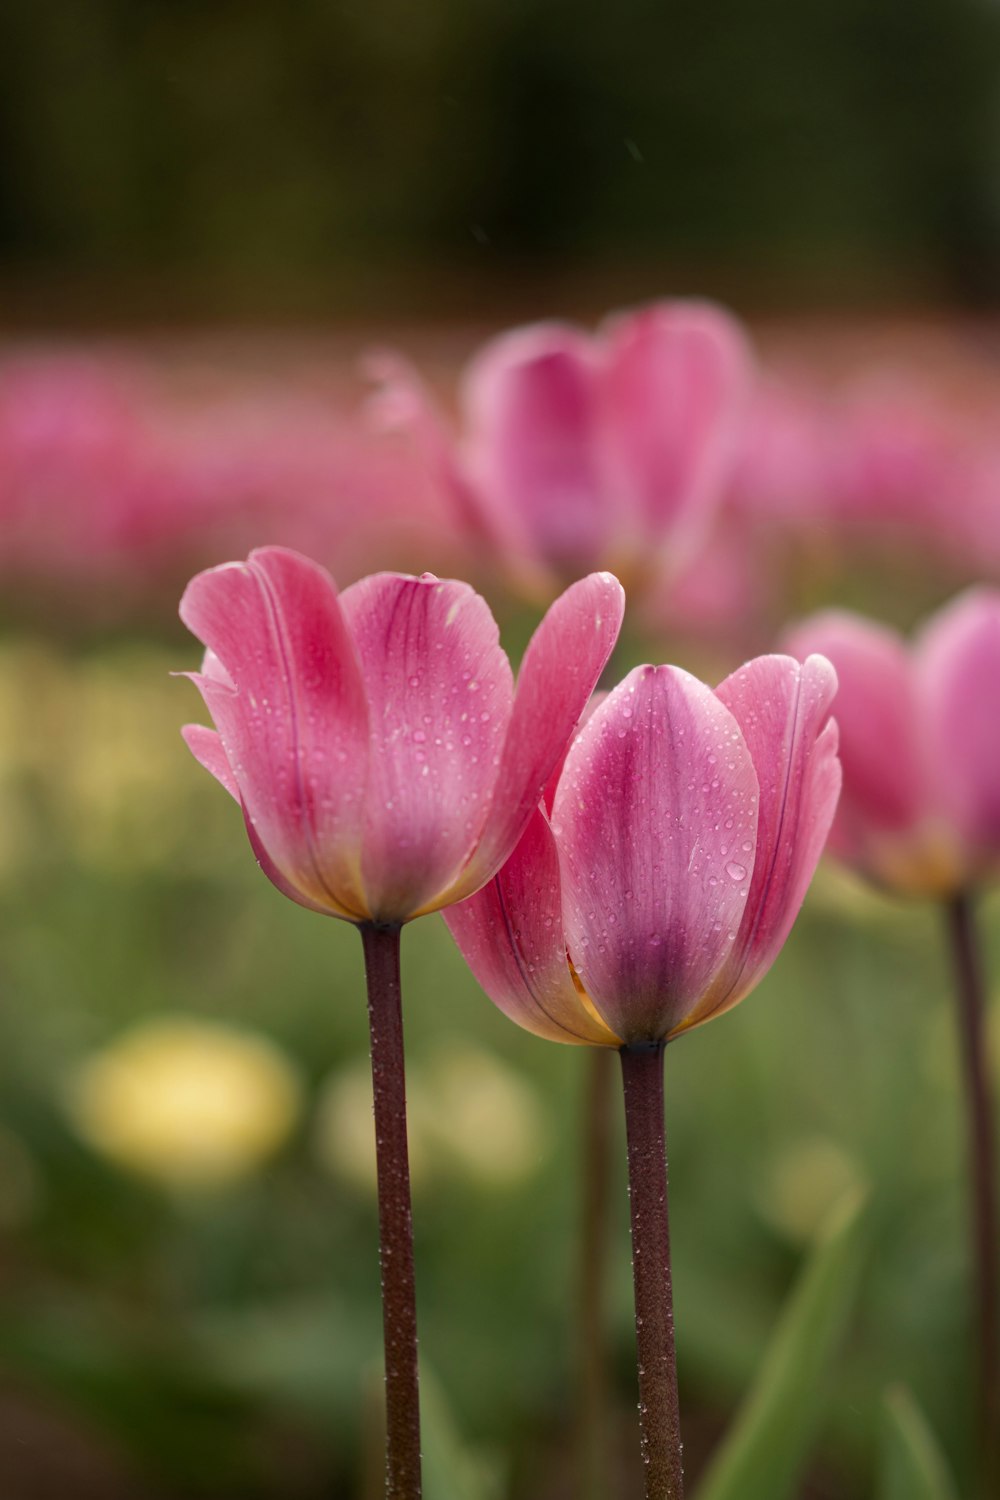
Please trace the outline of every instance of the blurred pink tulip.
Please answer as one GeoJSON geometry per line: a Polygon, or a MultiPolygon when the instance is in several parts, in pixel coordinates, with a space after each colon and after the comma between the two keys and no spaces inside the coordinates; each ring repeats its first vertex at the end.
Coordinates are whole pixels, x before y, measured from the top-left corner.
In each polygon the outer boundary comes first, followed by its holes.
{"type": "Polygon", "coordinates": [[[686,559],[704,537],[728,476],[749,381],[750,358],[741,326],[723,309],[701,302],[663,302],[609,320],[592,336],[573,326],[552,322],[516,329],[489,342],[466,368],[459,387],[460,433],[456,437],[421,378],[400,359],[385,355],[371,364],[384,385],[375,405],[387,423],[413,433],[467,530],[529,581],[543,583],[606,564],[645,578],[669,560],[686,559]]]}
{"type": "Polygon", "coordinates": [[[968,591],[928,621],[910,649],[895,631],[847,612],[827,611],[802,622],[789,635],[787,645],[796,656],[819,650],[834,663],[839,680],[837,711],[845,786],[830,841],[832,852],[879,884],[904,894],[949,897],[1000,871],[1000,592],[983,588],[968,591]]]}
{"type": "Polygon", "coordinates": [[[600,703],[572,744],[548,806],[536,810],[515,852],[489,886],[445,914],[449,926],[480,984],[499,1007],[522,1027],[554,1040],[620,1047],[662,1042],[731,1008],[763,978],[787,938],[827,837],[840,786],[836,725],[828,715],[837,680],[828,662],[815,655],[802,666],[786,656],[753,659],[714,690],[676,667],[639,667],[600,703]]]}
{"type": "Polygon", "coordinates": [[[794,379],[762,378],[753,392],[726,494],[726,509],[756,519],[762,517],[799,530],[823,520],[826,512],[831,418],[828,399],[824,399],[805,376],[794,379]]]}
{"type": "Polygon", "coordinates": [[[0,564],[7,571],[98,578],[128,551],[128,539],[135,522],[135,503],[147,476],[150,441],[136,399],[134,374],[121,365],[82,356],[38,356],[9,360],[0,372],[0,564]]]}
{"type": "Polygon", "coordinates": [[[525,654],[516,688],[486,602],[464,583],[383,573],[362,580],[340,595],[326,571],[297,553],[273,546],[195,576],[181,600],[181,618],[208,648],[202,673],[194,676],[217,728],[189,725],[183,733],[193,754],[242,804],[250,841],[267,876],[299,904],[358,923],[398,924],[469,895],[492,877],[518,841],[576,725],[617,638],[624,607],[624,592],[611,574],[594,574],[570,587],[548,611],[525,654]]]}
{"type": "Polygon", "coordinates": [[[856,385],[830,412],[826,459],[827,508],[835,524],[923,543],[938,543],[950,553],[955,552],[955,516],[969,504],[972,485],[972,458],[981,437],[972,423],[952,410],[939,393],[904,380],[883,378],[856,385]]]}

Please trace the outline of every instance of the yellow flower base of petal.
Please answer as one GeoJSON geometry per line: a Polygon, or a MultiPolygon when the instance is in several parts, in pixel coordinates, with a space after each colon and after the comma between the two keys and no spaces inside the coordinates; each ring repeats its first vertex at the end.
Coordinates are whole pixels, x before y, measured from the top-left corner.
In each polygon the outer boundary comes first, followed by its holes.
{"type": "Polygon", "coordinates": [[[900,895],[926,899],[946,899],[964,888],[969,879],[969,871],[955,839],[944,829],[928,825],[918,832],[905,838],[886,837],[872,844],[869,857],[873,878],[883,887],[900,895]]]}
{"type": "Polygon", "coordinates": [[[175,1188],[215,1188],[246,1176],[284,1144],[297,1121],[302,1104],[298,1075],[291,1061],[267,1038],[244,1030],[183,1016],[159,1017],[137,1025],[79,1065],[67,1086],[67,1107],[77,1131],[90,1146],[121,1165],[175,1188]]]}

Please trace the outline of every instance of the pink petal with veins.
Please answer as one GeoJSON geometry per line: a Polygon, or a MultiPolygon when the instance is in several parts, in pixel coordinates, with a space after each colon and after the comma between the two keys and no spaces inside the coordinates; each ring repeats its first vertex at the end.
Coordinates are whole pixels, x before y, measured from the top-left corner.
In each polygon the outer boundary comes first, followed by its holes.
{"type": "Polygon", "coordinates": [[[478,982],[497,1006],[511,1019],[529,1031],[554,1041],[618,1046],[618,1040],[587,1005],[572,979],[562,928],[559,862],[552,833],[542,812],[536,809],[517,847],[496,878],[474,896],[445,910],[444,916],[450,930],[478,982]]]}
{"type": "MultiPolygon", "coordinates": [[[[802,666],[790,657],[774,655],[754,659],[721,683],[716,694],[735,717],[753,760],[760,787],[757,844],[746,908],[732,949],[719,976],[686,1025],[696,1025],[737,1004],[765,975],[786,941],[828,837],[840,790],[841,775],[837,752],[837,727],[828,717],[838,682],[829,661],[813,654],[802,666]]],[[[742,843],[731,851],[739,862],[747,851],[742,843]]]]}
{"type": "Polygon", "coordinates": [[[511,714],[513,691],[510,665],[498,642],[498,629],[485,602],[464,583],[380,573],[346,589],[340,600],[365,678],[371,734],[362,859],[363,882],[371,915],[381,921],[404,920],[421,910],[456,879],[478,841],[490,807],[511,714]]]}
{"type": "Polygon", "coordinates": [[[614,647],[623,618],[625,598],[621,585],[611,574],[597,572],[571,586],[550,607],[529,644],[519,674],[512,713],[487,824],[471,862],[458,887],[461,897],[472,892],[492,876],[514,849],[587,708],[591,693],[614,647]]]}
{"type": "Polygon", "coordinates": [[[607,1025],[628,1044],[652,1042],[670,1035],[701,1000],[725,960],[744,914],[756,847],[758,778],[735,718],[709,688],[678,668],[645,666],[632,671],[596,711],[571,747],[556,793],[552,819],[562,868],[564,925],[569,953],[590,998],[607,1025]]]}
{"type": "MultiPolygon", "coordinates": [[[[180,603],[182,620],[210,648],[203,674],[195,678],[219,731],[220,741],[257,841],[295,898],[339,915],[364,913],[359,866],[363,792],[367,771],[367,715],[359,667],[331,578],[321,568],[297,554],[277,547],[254,551],[246,563],[227,564],[195,576],[180,603]]],[[[195,753],[207,751],[204,738],[195,734],[195,753]]]]}
{"type": "Polygon", "coordinates": [[[202,724],[189,724],[182,728],[182,737],[196,760],[215,777],[237,802],[241,803],[240,792],[218,733],[202,724]]]}

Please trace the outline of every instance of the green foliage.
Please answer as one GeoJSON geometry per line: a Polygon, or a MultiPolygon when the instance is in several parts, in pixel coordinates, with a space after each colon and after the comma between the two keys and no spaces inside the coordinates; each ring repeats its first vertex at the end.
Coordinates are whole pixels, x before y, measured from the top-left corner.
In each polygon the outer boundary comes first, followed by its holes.
{"type": "Polygon", "coordinates": [[[957,1493],[938,1443],[922,1412],[906,1387],[896,1387],[887,1392],[885,1399],[885,1427],[877,1500],[956,1500],[957,1493]]]}
{"type": "Polygon", "coordinates": [[[421,1373],[421,1430],[424,1467],[424,1487],[427,1500],[500,1500],[502,1493],[500,1469],[498,1465],[469,1450],[462,1440],[442,1388],[425,1363],[421,1373]]]}
{"type": "Polygon", "coordinates": [[[784,1312],[751,1390],[697,1492],[697,1500],[786,1500],[802,1468],[823,1407],[823,1379],[835,1355],[854,1301],[862,1249],[863,1199],[855,1191],[839,1206],[817,1245],[784,1312]]]}
{"type": "MultiPolygon", "coordinates": [[[[175,733],[192,708],[192,689],[166,675],[196,658],[186,645],[68,652],[8,637],[0,654],[0,1222],[5,1272],[0,1317],[6,1383],[88,1425],[93,1469],[48,1485],[53,1493],[116,1493],[100,1468],[101,1445],[127,1459],[138,1480],[125,1494],[210,1495],[216,1500],[315,1500],[317,1494],[362,1495],[365,1383],[381,1349],[376,1212],[370,1184],[337,1115],[324,1116],[328,1087],[345,1085],[362,1135],[370,1138],[366,1029],[358,935],[284,901],[254,866],[236,808],[187,756],[175,733]],[[303,1079],[303,1117],[282,1151],[228,1186],[182,1194],[126,1171],[79,1137],[65,1107],[67,1078],[139,1020],[167,1012],[239,1025],[264,1035],[290,1059],[303,1079]]],[[[866,1230],[880,1250],[864,1262],[859,1313],[824,1398],[814,1374],[833,1357],[780,1333],[781,1375],[798,1455],[811,1441],[821,1400],[824,1441],[812,1449],[821,1493],[848,1500],[867,1494],[883,1389],[902,1375],[963,1473],[969,1393],[957,1079],[938,934],[924,913],[877,898],[824,872],[772,974],[741,1008],[668,1049],[666,1078],[678,1350],[692,1461],[754,1383],[806,1247],[850,1181],[871,1183],[866,1230]],[[838,1455],[837,1482],[822,1468],[824,1450],[838,1455]]],[[[437,1433],[432,1385],[427,1441],[447,1471],[454,1432],[464,1455],[501,1454],[511,1467],[504,1500],[547,1499],[572,1472],[573,1306],[581,1173],[578,1132],[587,1058],[520,1033],[480,995],[439,918],[407,929],[402,953],[411,1102],[430,1096],[431,1120],[411,1123],[423,1152],[413,1191],[422,1353],[447,1396],[448,1416],[437,1433]],[[442,1135],[438,1096],[455,1046],[489,1057],[520,1084],[509,1106],[442,1135]],[[501,1146],[517,1173],[495,1171],[501,1146]]],[[[612,1428],[634,1473],[634,1332],[623,1143],[619,1138],[609,1237],[612,1428]]],[[[1000,926],[995,903],[983,912],[991,969],[1000,973],[1000,926]]],[[[833,1277],[837,1241],[816,1253],[833,1277]]],[[[55,1443],[35,1460],[40,1475],[58,1457],[55,1443]]]]}

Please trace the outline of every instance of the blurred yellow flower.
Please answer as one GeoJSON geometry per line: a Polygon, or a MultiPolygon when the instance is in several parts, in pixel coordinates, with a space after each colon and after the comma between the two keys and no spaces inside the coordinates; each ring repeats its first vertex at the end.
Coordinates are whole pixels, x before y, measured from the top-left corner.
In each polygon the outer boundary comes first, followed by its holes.
{"type": "Polygon", "coordinates": [[[51,849],[53,839],[82,864],[117,871],[203,868],[226,841],[197,836],[197,832],[224,826],[213,797],[203,795],[202,779],[177,738],[187,710],[177,683],[171,679],[172,655],[152,646],[119,643],[101,653],[75,658],[47,643],[17,640],[0,644],[0,874],[15,873],[41,849],[51,849]]]}
{"type": "Polygon", "coordinates": [[[249,1174],[284,1143],[297,1122],[301,1107],[301,1086],[294,1065],[276,1045],[259,1034],[183,1015],[155,1017],[133,1027],[79,1065],[67,1087],[67,1103],[71,1119],[82,1138],[97,1151],[127,1167],[174,1187],[199,1188],[220,1186],[249,1174]]]}
{"type": "MultiPolygon", "coordinates": [[[[320,1162],[332,1175],[341,1177],[364,1189],[374,1191],[376,1183],[376,1166],[371,1075],[367,1058],[361,1059],[329,1075],[321,1089],[315,1117],[313,1139],[315,1152],[320,1162]]],[[[406,1080],[408,1145],[411,1182],[415,1185],[426,1180],[430,1168],[428,1119],[430,1108],[425,1087],[418,1067],[408,1067],[406,1080]]]]}
{"type": "Polygon", "coordinates": [[[469,1177],[497,1187],[525,1180],[543,1163],[551,1139],[541,1102],[528,1080],[486,1051],[465,1045],[450,1047],[434,1059],[429,1080],[434,1103],[433,1128],[439,1145],[450,1157],[454,1166],[469,1177]]]}
{"type": "Polygon", "coordinates": [[[852,1157],[837,1142],[827,1137],[818,1136],[802,1139],[783,1148],[773,1157],[757,1196],[760,1208],[768,1222],[794,1242],[806,1244],[813,1240],[834,1204],[851,1189],[861,1186],[861,1174],[852,1157]]]}
{"type": "MultiPolygon", "coordinates": [[[[504,1187],[526,1179],[546,1158],[550,1136],[543,1109],[534,1089],[523,1077],[488,1052],[467,1045],[451,1047],[407,1069],[407,1097],[411,1179],[418,1184],[438,1174],[456,1174],[485,1186],[504,1187]]],[[[322,1090],[315,1121],[315,1149],[320,1160],[331,1172],[374,1190],[375,1162],[371,1085],[367,1064],[358,1063],[331,1075],[322,1090]]]]}

